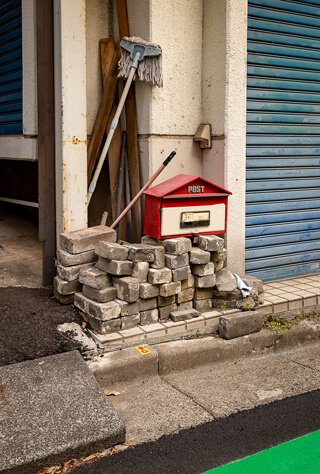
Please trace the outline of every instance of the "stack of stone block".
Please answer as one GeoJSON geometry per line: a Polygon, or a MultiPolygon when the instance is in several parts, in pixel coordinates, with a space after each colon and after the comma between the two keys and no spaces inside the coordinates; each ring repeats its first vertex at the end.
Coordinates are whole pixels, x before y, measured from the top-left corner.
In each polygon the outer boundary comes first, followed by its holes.
{"type": "Polygon", "coordinates": [[[183,237],[159,240],[146,236],[142,237],[141,243],[133,244],[121,241],[116,242],[116,233],[104,225],[97,227],[61,235],[61,250],[58,254],[58,275],[55,279],[55,294],[59,301],[74,298],[74,305],[85,313],[93,329],[103,334],[171,320],[177,322],[196,317],[215,308],[220,310],[230,308],[250,309],[258,307],[259,289],[256,279],[246,280],[247,285],[255,287],[248,298],[244,298],[237,286],[236,277],[224,265],[227,255],[223,239],[213,235],[199,235],[196,243],[189,238],[183,237]],[[83,260],[85,254],[89,257],[91,251],[91,260],[83,260]]]}
{"type": "Polygon", "coordinates": [[[74,301],[74,294],[82,289],[82,285],[79,280],[80,274],[80,270],[88,268],[92,268],[95,264],[98,258],[94,250],[98,242],[106,240],[116,241],[116,232],[108,227],[104,226],[99,226],[88,229],[84,229],[77,231],[60,234],[60,249],[57,254],[57,275],[54,279],[54,296],[60,303],[69,304],[74,301]]]}

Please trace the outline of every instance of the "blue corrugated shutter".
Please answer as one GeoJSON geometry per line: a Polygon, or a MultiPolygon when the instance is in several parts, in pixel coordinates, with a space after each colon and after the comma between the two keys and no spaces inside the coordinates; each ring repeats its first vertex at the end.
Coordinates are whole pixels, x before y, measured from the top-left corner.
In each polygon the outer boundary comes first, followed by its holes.
{"type": "Polygon", "coordinates": [[[21,0],[0,0],[0,135],[22,134],[22,23],[21,0]]]}
{"type": "Polygon", "coordinates": [[[320,0],[249,0],[248,21],[248,68],[247,91],[247,171],[246,212],[246,273],[267,281],[320,272],[320,260],[320,0]]]}

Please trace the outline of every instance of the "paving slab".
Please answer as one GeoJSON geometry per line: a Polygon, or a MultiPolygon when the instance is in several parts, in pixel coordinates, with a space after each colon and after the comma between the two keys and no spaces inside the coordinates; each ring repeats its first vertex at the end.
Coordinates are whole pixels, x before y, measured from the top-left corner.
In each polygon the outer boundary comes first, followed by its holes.
{"type": "Polygon", "coordinates": [[[124,441],[125,437],[124,425],[79,353],[75,351],[2,367],[0,369],[0,472],[11,473],[33,473],[42,468],[66,461],[73,457],[80,457],[124,441]]]}
{"type": "MultiPolygon", "coordinates": [[[[174,387],[208,410],[215,417],[224,417],[236,412],[247,409],[279,399],[311,391],[320,387],[320,372],[301,362],[303,358],[304,350],[303,348],[298,357],[298,351],[279,354],[271,354],[267,356],[225,361],[214,365],[210,364],[166,375],[166,379],[174,387]]],[[[309,348],[308,356],[312,353],[309,348]]]]}

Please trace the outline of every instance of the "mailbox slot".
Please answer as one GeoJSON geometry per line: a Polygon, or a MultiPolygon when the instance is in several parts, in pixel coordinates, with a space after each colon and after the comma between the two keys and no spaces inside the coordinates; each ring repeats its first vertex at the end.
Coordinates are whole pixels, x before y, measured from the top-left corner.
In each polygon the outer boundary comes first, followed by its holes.
{"type": "Polygon", "coordinates": [[[197,211],[195,212],[183,212],[181,213],[180,222],[180,227],[182,228],[199,227],[205,227],[209,226],[210,222],[210,211],[197,211]]]}

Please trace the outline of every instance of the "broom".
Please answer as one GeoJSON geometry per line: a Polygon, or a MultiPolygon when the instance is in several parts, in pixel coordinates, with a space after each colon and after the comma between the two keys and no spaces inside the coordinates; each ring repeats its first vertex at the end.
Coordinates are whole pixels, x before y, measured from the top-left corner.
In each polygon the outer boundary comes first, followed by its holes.
{"type": "Polygon", "coordinates": [[[142,39],[135,37],[124,37],[120,43],[121,49],[121,58],[119,62],[119,69],[120,67],[119,77],[127,78],[121,98],[114,117],[112,121],[108,135],[100,156],[98,163],[88,190],[88,206],[92,196],[112,139],[114,133],[116,128],[127,96],[132,82],[135,78],[149,82],[160,87],[163,85],[161,59],[162,49],[157,45],[151,44],[142,39]]]}

